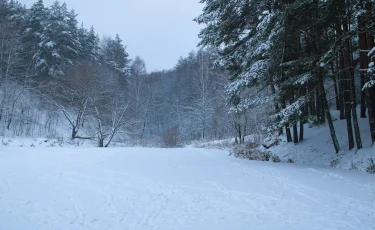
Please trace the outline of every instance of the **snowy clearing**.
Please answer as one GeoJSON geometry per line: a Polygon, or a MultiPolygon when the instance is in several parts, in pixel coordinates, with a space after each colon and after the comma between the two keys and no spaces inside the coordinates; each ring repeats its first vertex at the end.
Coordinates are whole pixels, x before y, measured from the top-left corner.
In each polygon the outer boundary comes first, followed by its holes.
{"type": "Polygon", "coordinates": [[[63,230],[88,229],[95,230],[112,229],[116,230],[169,229],[187,230],[230,229],[240,230],[257,229],[284,229],[289,230],[312,229],[375,229],[375,177],[369,174],[315,166],[291,164],[277,164],[266,162],[253,162],[229,157],[226,151],[187,148],[181,149],[114,148],[108,149],[86,148],[0,148],[0,230],[63,230]]]}

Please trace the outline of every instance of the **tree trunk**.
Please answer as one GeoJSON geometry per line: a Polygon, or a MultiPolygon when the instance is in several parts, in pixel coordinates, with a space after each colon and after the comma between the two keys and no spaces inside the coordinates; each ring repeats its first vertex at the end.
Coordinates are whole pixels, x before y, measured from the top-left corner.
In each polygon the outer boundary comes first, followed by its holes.
{"type": "Polygon", "coordinates": [[[355,137],[356,139],[357,149],[361,149],[362,147],[362,142],[360,132],[358,121],[357,115],[356,108],[355,104],[353,102],[352,107],[353,108],[352,112],[354,127],[355,137]]]}
{"type": "Polygon", "coordinates": [[[302,142],[304,139],[304,123],[301,119],[300,124],[299,138],[299,142],[302,142]]]}
{"type": "Polygon", "coordinates": [[[348,138],[349,150],[352,150],[354,147],[354,142],[353,133],[351,117],[351,107],[350,103],[345,103],[346,110],[345,108],[346,114],[346,118],[347,128],[348,138]]]}
{"type": "Polygon", "coordinates": [[[100,137],[98,139],[98,147],[104,147],[104,138],[100,137]]]}
{"type": "Polygon", "coordinates": [[[286,132],[287,141],[288,143],[292,142],[292,138],[290,128],[289,129],[289,124],[288,122],[285,126],[286,132]]]}
{"type": "Polygon", "coordinates": [[[337,75],[336,77],[337,73],[335,71],[334,67],[334,63],[332,62],[331,64],[332,78],[334,89],[335,95],[336,109],[339,110],[340,110],[340,103],[338,90],[337,81],[337,75]]]}
{"type": "Polygon", "coordinates": [[[336,153],[338,153],[340,149],[339,143],[336,135],[335,130],[330,112],[327,101],[326,94],[324,86],[322,69],[321,67],[317,67],[319,68],[318,73],[319,88],[320,88],[322,92],[323,104],[324,102],[326,116],[330,131],[331,137],[336,153]]]}
{"type": "Polygon", "coordinates": [[[315,104],[315,100],[316,100],[314,92],[311,91],[313,91],[311,86],[311,82],[309,82],[307,87],[307,94],[310,95],[308,103],[308,114],[311,115],[315,114],[316,110],[315,104]]]}
{"type": "MultiPolygon", "coordinates": [[[[338,85],[339,83],[339,93],[340,109],[340,120],[346,119],[345,118],[346,115],[345,110],[344,94],[345,90],[345,69],[344,56],[342,51],[340,49],[339,53],[338,62],[339,80],[338,85]]],[[[339,37],[343,36],[342,35],[342,33],[341,22],[336,22],[336,26],[337,42],[339,42],[339,37]]]]}
{"type": "MultiPolygon", "coordinates": [[[[269,82],[271,93],[274,96],[276,96],[276,89],[274,83],[273,77],[271,73],[269,76],[269,82]]],[[[274,99],[274,113],[276,114],[280,111],[278,101],[275,97],[274,99]]],[[[283,131],[284,130],[280,127],[278,130],[278,135],[282,135],[283,131]]],[[[278,122],[279,122],[279,119],[275,120],[278,122]]]]}
{"type": "Polygon", "coordinates": [[[331,135],[331,137],[336,153],[338,153],[340,149],[339,143],[337,139],[333,123],[332,118],[330,112],[328,108],[328,104],[326,100],[326,107],[327,107],[326,111],[326,115],[330,131],[331,135]]]}
{"type": "Polygon", "coordinates": [[[365,21],[365,17],[363,15],[359,15],[361,16],[358,16],[359,41],[360,57],[360,74],[361,80],[360,78],[361,86],[361,110],[360,117],[362,118],[366,118],[366,96],[364,91],[362,90],[365,83],[366,77],[366,71],[368,67],[369,64],[368,57],[367,37],[365,29],[366,25],[365,21]]]}
{"type": "MultiPolygon", "coordinates": [[[[321,94],[320,97],[320,105],[321,107],[319,117],[320,118],[319,122],[320,124],[324,124],[325,122],[325,112],[326,108],[324,104],[325,104],[325,102],[326,98],[323,98],[321,94]]],[[[323,93],[322,89],[320,93],[322,94],[323,93]]]]}
{"type": "Polygon", "coordinates": [[[243,141],[242,134],[241,125],[239,124],[237,124],[237,130],[239,142],[241,144],[245,143],[243,141]]]}
{"type": "Polygon", "coordinates": [[[375,87],[371,87],[373,88],[367,89],[365,90],[366,96],[367,105],[368,109],[368,115],[369,119],[370,133],[373,146],[375,143],[375,118],[374,120],[375,111],[372,109],[375,108],[375,98],[374,89],[375,87]]]}
{"type": "MultiPolygon", "coordinates": [[[[299,138],[299,142],[302,142],[304,139],[304,123],[307,119],[308,105],[306,100],[304,104],[302,107],[302,112],[300,116],[300,123],[299,138]]],[[[302,96],[306,98],[306,94],[308,90],[308,88],[309,87],[305,86],[301,88],[299,92],[300,94],[300,96],[302,96]]]]}
{"type": "MultiPolygon", "coordinates": [[[[298,132],[297,122],[295,122],[293,126],[293,141],[295,144],[299,143],[298,132]]],[[[293,92],[291,96],[290,104],[293,104],[295,101],[295,96],[293,92]]]]}
{"type": "Polygon", "coordinates": [[[321,111],[320,113],[321,107],[320,102],[321,102],[319,93],[319,89],[318,86],[315,90],[316,106],[316,112],[315,117],[316,115],[316,121],[318,125],[320,121],[320,118],[319,118],[321,111]]]}
{"type": "MultiPolygon", "coordinates": [[[[366,98],[368,113],[370,130],[372,143],[374,146],[375,142],[375,88],[374,86],[365,90],[366,98]]],[[[370,0],[366,0],[366,7],[367,17],[371,18],[371,21],[375,21],[373,20],[372,9],[372,3],[370,0]]],[[[373,35],[369,32],[368,34],[367,32],[367,49],[370,50],[374,47],[374,39],[373,35]]],[[[375,61],[375,60],[369,60],[371,61],[375,61]]]]}
{"type": "MultiPolygon", "coordinates": [[[[346,96],[347,101],[346,99],[346,102],[348,107],[346,108],[350,111],[347,111],[347,117],[346,115],[347,120],[349,140],[349,149],[351,149],[352,143],[352,131],[349,130],[349,128],[352,129],[351,122],[351,118],[353,117],[354,130],[357,147],[359,149],[363,148],[362,147],[362,143],[360,133],[357,116],[356,107],[356,96],[355,92],[354,73],[354,69],[351,57],[351,44],[349,38],[345,38],[345,45],[346,47],[344,52],[345,66],[346,70],[347,68],[347,75],[348,79],[347,84],[347,90],[349,90],[350,91],[346,94],[350,94],[346,96]]],[[[343,27],[344,33],[347,34],[348,32],[348,24],[346,20],[344,20],[343,27]]]]}
{"type": "Polygon", "coordinates": [[[74,140],[75,139],[78,132],[79,131],[77,131],[75,126],[73,126],[72,129],[71,140],[74,140]]]}
{"type": "MultiPolygon", "coordinates": [[[[340,75],[340,82],[342,87],[342,91],[344,99],[343,108],[345,108],[345,115],[347,126],[349,149],[350,150],[354,148],[354,143],[351,116],[350,94],[349,90],[350,82],[350,76],[349,71],[345,68],[348,67],[349,69],[348,51],[344,45],[340,47],[339,55],[340,75]]],[[[346,15],[345,4],[345,0],[340,0],[337,2],[338,6],[338,12],[339,14],[336,23],[336,29],[338,37],[341,38],[347,34],[343,34],[343,27],[345,27],[345,23],[341,23],[343,18],[345,22],[346,15]]],[[[343,118],[341,112],[340,110],[340,118],[343,118]]],[[[345,44],[347,39],[345,37],[345,44]]]]}
{"type": "Polygon", "coordinates": [[[293,140],[295,144],[299,143],[298,133],[297,124],[297,123],[293,125],[293,140]]]}
{"type": "Polygon", "coordinates": [[[323,93],[319,87],[317,87],[316,90],[316,111],[317,123],[320,124],[324,124],[325,122],[325,111],[324,102],[324,98],[322,98],[322,93],[323,93]]]}
{"type": "MultiPolygon", "coordinates": [[[[288,143],[292,142],[293,138],[292,140],[291,132],[289,127],[289,123],[286,123],[285,125],[286,133],[287,141],[288,143]]],[[[285,109],[286,107],[286,103],[284,98],[281,102],[282,109],[285,109]]]]}

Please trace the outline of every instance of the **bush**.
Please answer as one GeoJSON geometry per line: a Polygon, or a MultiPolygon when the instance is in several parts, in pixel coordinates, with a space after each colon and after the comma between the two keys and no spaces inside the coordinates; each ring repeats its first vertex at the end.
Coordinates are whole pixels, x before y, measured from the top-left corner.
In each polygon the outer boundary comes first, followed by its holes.
{"type": "Polygon", "coordinates": [[[358,164],[354,162],[351,162],[351,166],[350,170],[353,170],[358,171],[358,164]]]}
{"type": "Polygon", "coordinates": [[[237,146],[233,149],[233,155],[236,157],[241,158],[258,161],[269,161],[271,157],[271,155],[269,152],[265,152],[258,149],[256,148],[260,145],[259,144],[252,142],[250,142],[245,145],[237,146]]]}
{"type": "Polygon", "coordinates": [[[8,146],[10,142],[9,140],[5,142],[4,141],[3,139],[2,142],[3,147],[4,146],[8,146]]]}
{"type": "Polygon", "coordinates": [[[332,166],[330,167],[334,167],[338,165],[340,161],[341,160],[337,158],[337,159],[332,160],[330,165],[332,166]]]}
{"type": "Polygon", "coordinates": [[[369,160],[369,165],[366,169],[367,172],[373,174],[375,174],[375,163],[373,159],[371,157],[369,160]]]}
{"type": "Polygon", "coordinates": [[[272,155],[270,161],[271,159],[271,163],[272,162],[278,163],[282,161],[280,159],[279,156],[276,155],[272,155]]]}
{"type": "Polygon", "coordinates": [[[163,141],[164,147],[170,148],[179,146],[180,142],[180,135],[179,128],[176,126],[175,126],[168,128],[163,134],[163,141]]]}
{"type": "Polygon", "coordinates": [[[288,158],[287,163],[294,163],[294,161],[290,158],[288,158]]]}

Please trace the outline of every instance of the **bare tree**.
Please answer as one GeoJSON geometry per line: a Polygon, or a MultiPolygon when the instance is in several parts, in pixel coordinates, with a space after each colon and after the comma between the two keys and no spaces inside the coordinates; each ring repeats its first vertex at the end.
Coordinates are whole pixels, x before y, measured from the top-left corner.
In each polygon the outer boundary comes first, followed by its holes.
{"type": "Polygon", "coordinates": [[[96,129],[96,134],[98,142],[98,147],[108,147],[116,135],[124,132],[127,127],[133,122],[125,118],[128,110],[129,103],[122,99],[125,95],[124,93],[119,93],[106,100],[107,101],[104,105],[99,99],[98,101],[96,97],[91,97],[92,109],[92,118],[94,122],[96,129]]]}
{"type": "Polygon", "coordinates": [[[95,128],[95,135],[97,139],[99,147],[108,147],[116,136],[121,133],[125,133],[126,129],[128,129],[130,125],[134,123],[134,119],[129,116],[129,97],[126,88],[118,84],[117,75],[111,70],[104,66],[99,67],[99,74],[92,79],[91,84],[91,88],[89,98],[89,117],[91,118],[91,122],[95,128]]]}
{"type": "Polygon", "coordinates": [[[87,113],[90,97],[96,92],[96,82],[100,77],[99,69],[95,64],[88,61],[82,61],[82,62],[74,66],[68,70],[66,75],[63,79],[52,81],[45,85],[44,90],[44,97],[58,109],[64,116],[68,122],[71,129],[71,139],[79,138],[82,139],[94,139],[94,136],[85,137],[78,134],[79,130],[84,126],[85,117],[87,113]]]}

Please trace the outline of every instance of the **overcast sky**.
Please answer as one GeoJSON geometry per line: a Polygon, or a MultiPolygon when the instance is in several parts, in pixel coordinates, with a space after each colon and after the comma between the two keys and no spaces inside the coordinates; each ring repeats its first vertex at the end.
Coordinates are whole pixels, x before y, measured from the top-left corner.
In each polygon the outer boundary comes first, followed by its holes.
{"type": "MultiPolygon", "coordinates": [[[[140,56],[145,60],[148,71],[159,70],[173,68],[179,57],[186,56],[191,50],[196,49],[196,46],[199,41],[197,35],[201,27],[191,20],[200,14],[202,7],[198,0],[95,0],[65,0],[69,9],[74,8],[79,15],[78,18],[88,29],[92,24],[100,36],[109,35],[113,37],[118,33],[123,40],[124,45],[127,45],[127,50],[131,57],[140,56]]],[[[20,2],[29,6],[37,0],[19,0],[20,2]]],[[[44,0],[45,6],[50,6],[55,0],[44,0]]]]}

